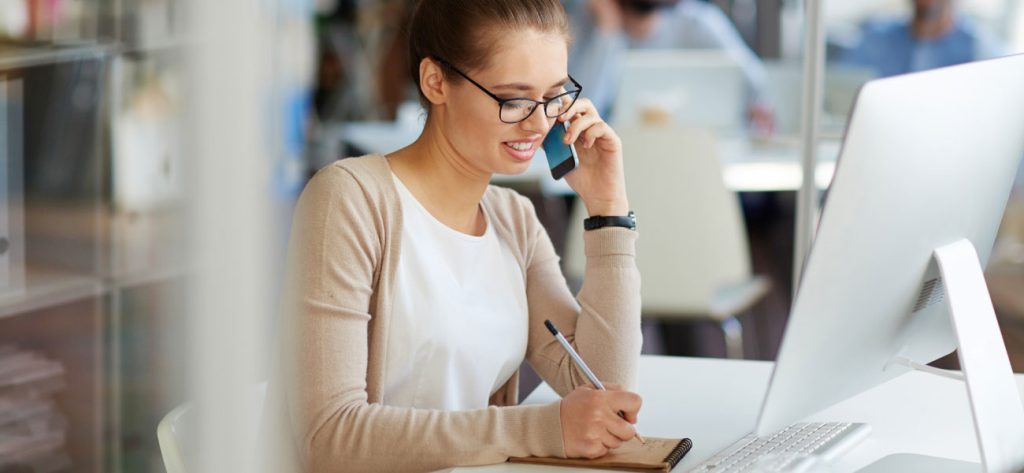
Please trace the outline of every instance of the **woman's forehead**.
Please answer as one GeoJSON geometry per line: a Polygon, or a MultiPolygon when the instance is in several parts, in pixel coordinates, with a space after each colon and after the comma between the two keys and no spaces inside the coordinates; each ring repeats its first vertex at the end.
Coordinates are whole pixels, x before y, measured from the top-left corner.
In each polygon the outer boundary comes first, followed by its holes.
{"type": "Polygon", "coordinates": [[[492,86],[508,84],[528,84],[535,88],[546,89],[559,85],[567,78],[568,48],[566,39],[557,33],[543,33],[532,31],[520,31],[500,36],[492,49],[482,75],[492,86]]]}

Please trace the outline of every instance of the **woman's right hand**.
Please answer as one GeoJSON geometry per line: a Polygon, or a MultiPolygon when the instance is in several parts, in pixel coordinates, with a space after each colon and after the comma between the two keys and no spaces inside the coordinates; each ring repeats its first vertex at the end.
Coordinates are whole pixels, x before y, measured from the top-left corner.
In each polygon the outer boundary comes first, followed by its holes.
{"type": "Polygon", "coordinates": [[[634,425],[643,400],[638,394],[622,390],[621,386],[609,384],[606,390],[596,390],[588,385],[579,387],[561,400],[560,415],[564,448],[567,458],[586,458],[591,459],[600,457],[634,437],[636,433],[634,425]],[[625,414],[625,419],[618,416],[619,410],[625,414]]]}

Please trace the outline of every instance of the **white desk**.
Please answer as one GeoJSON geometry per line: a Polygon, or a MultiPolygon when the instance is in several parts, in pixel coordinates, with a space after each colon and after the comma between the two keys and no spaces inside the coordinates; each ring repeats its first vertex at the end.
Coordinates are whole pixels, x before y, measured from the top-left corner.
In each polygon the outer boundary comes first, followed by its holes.
{"type": "MultiPolygon", "coordinates": [[[[753,429],[770,376],[773,363],[766,362],[644,356],[641,360],[639,393],[645,398],[638,420],[638,430],[645,435],[663,437],[691,437],[695,446],[674,471],[685,472],[753,429]]],[[[870,437],[834,464],[833,473],[854,472],[889,454],[898,453],[913,453],[973,462],[980,461],[964,384],[958,381],[915,372],[903,376],[812,416],[809,420],[868,422],[873,429],[870,437]]],[[[552,471],[564,471],[560,468],[502,464],[483,467],[455,469],[451,471],[499,473],[552,471]]],[[[542,385],[523,402],[528,404],[551,402],[559,398],[547,385],[542,385]]],[[[1017,375],[1018,386],[1024,391],[1024,375],[1017,375]]]]}
{"type": "MultiPolygon", "coordinates": [[[[756,143],[744,138],[719,138],[721,159],[723,166],[723,177],[727,188],[737,192],[763,192],[796,191],[801,187],[802,175],[799,144],[794,140],[778,140],[768,143],[756,143]]],[[[345,122],[325,125],[318,130],[313,140],[313,164],[317,169],[339,157],[341,142],[348,142],[367,152],[388,153],[408,145],[418,137],[422,126],[408,123],[404,125],[393,122],[345,122]]],[[[529,170],[522,174],[513,176],[495,175],[492,182],[504,185],[536,185],[545,195],[568,195],[573,193],[564,180],[554,181],[544,159],[532,160],[529,170]]],[[[819,189],[826,189],[830,183],[835,170],[835,162],[839,153],[839,140],[822,141],[819,150],[819,161],[815,177],[819,189]]]]}
{"type": "MultiPolygon", "coordinates": [[[[723,177],[726,187],[736,192],[767,192],[796,191],[801,188],[803,175],[800,144],[797,140],[780,138],[767,142],[758,142],[742,137],[736,138],[722,138],[718,140],[720,157],[723,167],[723,177]]],[[[815,172],[815,181],[818,189],[828,189],[834,175],[841,144],[838,138],[820,141],[817,155],[818,161],[815,172]]]]}

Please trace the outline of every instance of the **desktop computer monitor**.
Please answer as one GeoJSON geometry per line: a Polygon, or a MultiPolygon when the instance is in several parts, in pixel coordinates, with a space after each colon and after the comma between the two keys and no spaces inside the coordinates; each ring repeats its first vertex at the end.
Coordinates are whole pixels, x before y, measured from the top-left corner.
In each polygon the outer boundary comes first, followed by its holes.
{"type": "Polygon", "coordinates": [[[899,357],[926,364],[958,348],[944,295],[944,281],[932,255],[936,249],[966,239],[975,247],[982,268],[987,263],[1024,149],[1024,55],[1020,55],[868,82],[861,90],[852,113],[835,175],[805,267],[758,423],[756,435],[770,433],[910,370],[894,361],[899,357]]]}
{"type": "Polygon", "coordinates": [[[644,50],[628,52],[624,61],[621,79],[609,121],[615,126],[668,122],[674,125],[710,128],[726,134],[736,134],[744,128],[745,88],[742,70],[735,60],[722,51],[704,50],[644,50]]]}

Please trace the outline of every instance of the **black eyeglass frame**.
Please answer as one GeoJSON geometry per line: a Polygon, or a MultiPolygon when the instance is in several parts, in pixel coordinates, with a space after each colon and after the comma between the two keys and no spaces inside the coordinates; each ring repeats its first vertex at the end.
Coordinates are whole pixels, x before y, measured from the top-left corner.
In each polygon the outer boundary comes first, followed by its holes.
{"type": "Polygon", "coordinates": [[[579,97],[583,89],[582,85],[578,82],[570,75],[566,75],[576,89],[558,95],[546,101],[538,101],[525,97],[517,97],[504,99],[496,95],[480,84],[475,81],[466,74],[451,64],[444,60],[439,58],[434,58],[443,66],[450,69],[455,72],[496,101],[499,105],[499,119],[502,123],[511,124],[515,124],[529,119],[539,106],[543,105],[545,115],[549,118],[556,118],[566,113],[572,106],[579,97]],[[511,122],[503,120],[501,111],[505,104],[514,101],[528,101],[534,104],[530,111],[522,119],[511,122]],[[572,95],[572,100],[564,111],[552,117],[547,111],[548,104],[552,103],[567,95],[572,95]]]}

